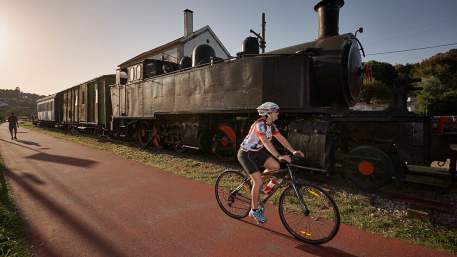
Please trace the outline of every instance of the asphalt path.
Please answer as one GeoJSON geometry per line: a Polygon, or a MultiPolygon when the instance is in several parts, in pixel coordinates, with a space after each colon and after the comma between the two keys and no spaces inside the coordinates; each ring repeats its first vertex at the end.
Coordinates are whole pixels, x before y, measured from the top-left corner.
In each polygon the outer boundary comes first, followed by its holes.
{"type": "Polygon", "coordinates": [[[28,236],[32,243],[34,255],[46,257],[62,256],[89,257],[105,256],[109,257],[124,256],[329,256],[351,257],[356,256],[415,256],[453,256],[449,254],[414,245],[404,241],[386,238],[343,225],[335,238],[329,243],[318,246],[303,244],[291,237],[281,224],[276,208],[268,205],[266,214],[270,221],[263,225],[258,225],[250,219],[238,220],[230,218],[220,211],[214,197],[213,186],[181,177],[101,151],[42,134],[36,131],[20,128],[17,140],[11,140],[7,127],[4,123],[0,128],[0,151],[7,167],[6,176],[16,203],[27,224],[28,236]]]}

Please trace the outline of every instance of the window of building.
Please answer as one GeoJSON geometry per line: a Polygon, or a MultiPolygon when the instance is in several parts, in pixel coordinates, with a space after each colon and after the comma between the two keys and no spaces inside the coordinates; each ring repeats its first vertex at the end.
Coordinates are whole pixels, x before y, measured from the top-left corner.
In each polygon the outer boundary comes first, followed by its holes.
{"type": "Polygon", "coordinates": [[[138,65],[136,65],[136,80],[142,79],[141,78],[141,67],[138,63],[138,65]]]}
{"type": "Polygon", "coordinates": [[[135,76],[134,72],[134,68],[132,67],[131,67],[129,69],[129,81],[133,81],[134,79],[134,74],[135,76]]]}

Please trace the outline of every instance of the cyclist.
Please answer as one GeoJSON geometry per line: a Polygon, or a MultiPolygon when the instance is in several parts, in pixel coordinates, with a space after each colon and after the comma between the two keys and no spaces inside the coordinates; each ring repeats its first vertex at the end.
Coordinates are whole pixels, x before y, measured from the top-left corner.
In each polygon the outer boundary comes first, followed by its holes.
{"type": "Polygon", "coordinates": [[[273,136],[288,150],[296,156],[304,157],[303,153],[294,149],[283,135],[279,131],[274,123],[278,119],[279,113],[279,106],[272,102],[266,102],[256,108],[261,117],[252,124],[248,134],[241,144],[237,157],[243,168],[248,172],[253,183],[251,194],[251,209],[248,216],[255,218],[257,222],[262,223],[266,222],[266,218],[258,208],[259,196],[259,192],[262,185],[261,167],[265,168],[264,173],[272,172],[280,168],[278,160],[284,160],[290,163],[291,159],[289,155],[280,155],[271,142],[273,136]]]}

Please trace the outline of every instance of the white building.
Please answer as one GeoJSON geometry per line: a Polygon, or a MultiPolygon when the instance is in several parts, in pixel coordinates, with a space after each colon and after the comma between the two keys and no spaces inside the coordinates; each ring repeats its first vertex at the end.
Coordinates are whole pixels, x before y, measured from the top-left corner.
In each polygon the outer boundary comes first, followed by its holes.
{"type": "Polygon", "coordinates": [[[142,69],[142,62],[147,59],[165,60],[170,62],[179,63],[182,57],[191,57],[193,49],[197,46],[203,44],[209,45],[214,49],[216,57],[224,59],[230,58],[231,55],[213,31],[208,25],[203,27],[196,31],[193,31],[193,11],[186,9],[184,12],[184,35],[168,43],[150,50],[142,53],[120,64],[118,70],[122,70],[127,72],[127,75],[130,81],[141,79],[142,69]]]}

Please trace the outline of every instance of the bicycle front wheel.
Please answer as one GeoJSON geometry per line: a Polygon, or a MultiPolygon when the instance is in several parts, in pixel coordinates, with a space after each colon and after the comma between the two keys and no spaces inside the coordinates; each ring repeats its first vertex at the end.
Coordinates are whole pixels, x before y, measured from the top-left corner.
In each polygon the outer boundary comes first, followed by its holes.
{"type": "Polygon", "coordinates": [[[216,199],[220,208],[229,216],[234,218],[239,219],[243,218],[247,216],[251,208],[251,185],[248,177],[237,171],[228,170],[224,172],[219,175],[216,181],[215,188],[215,193],[216,199]]]}
{"type": "Polygon", "coordinates": [[[338,209],[333,199],[324,191],[317,186],[309,185],[297,185],[298,196],[291,185],[281,195],[279,203],[279,214],[282,222],[285,227],[294,237],[303,242],[313,244],[321,244],[330,241],[336,234],[340,225],[340,217],[338,209]],[[303,209],[301,202],[304,203],[309,212],[303,209]]]}

